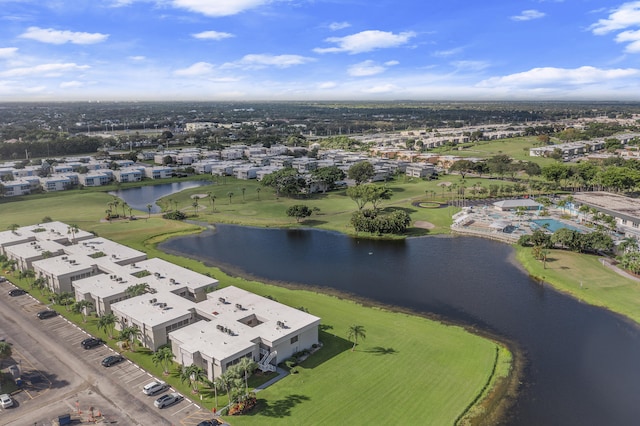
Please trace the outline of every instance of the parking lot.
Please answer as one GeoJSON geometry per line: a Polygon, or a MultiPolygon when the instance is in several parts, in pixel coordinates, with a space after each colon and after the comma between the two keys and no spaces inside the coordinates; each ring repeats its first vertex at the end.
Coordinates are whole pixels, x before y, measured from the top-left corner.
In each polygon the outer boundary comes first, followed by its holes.
{"type": "Polygon", "coordinates": [[[160,410],[154,406],[154,400],[165,393],[175,391],[170,388],[153,396],[147,396],[141,391],[144,385],[157,379],[128,360],[109,367],[103,367],[100,362],[106,357],[117,353],[103,344],[86,350],[79,343],[90,336],[62,316],[39,320],[35,313],[47,308],[28,294],[15,297],[8,296],[9,289],[14,288],[9,282],[0,283],[0,334],[12,344],[12,357],[1,365],[4,369],[13,364],[19,366],[23,390],[12,395],[16,406],[2,410],[0,414],[0,425],[50,425],[53,418],[60,414],[69,413],[84,421],[93,420],[110,423],[148,425],[175,425],[194,426],[201,421],[212,418],[211,413],[186,398],[175,404],[160,410]]]}

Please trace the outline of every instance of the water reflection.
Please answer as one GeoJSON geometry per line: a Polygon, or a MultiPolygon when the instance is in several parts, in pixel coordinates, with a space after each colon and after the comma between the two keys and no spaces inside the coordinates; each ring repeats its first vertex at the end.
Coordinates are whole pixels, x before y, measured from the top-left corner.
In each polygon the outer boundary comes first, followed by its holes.
{"type": "Polygon", "coordinates": [[[160,207],[155,204],[157,200],[174,193],[187,189],[211,184],[211,182],[205,181],[184,181],[171,183],[130,188],[122,189],[108,193],[121,199],[128,204],[131,208],[145,212],[148,212],[147,205],[152,204],[151,213],[157,213],[161,211],[160,207]]]}
{"type": "Polygon", "coordinates": [[[330,288],[383,303],[437,315],[487,330],[515,341],[525,350],[528,364],[525,386],[507,423],[515,425],[628,425],[637,423],[640,413],[637,397],[640,393],[640,332],[637,326],[609,312],[575,301],[530,278],[514,264],[512,248],[504,244],[475,238],[416,238],[403,241],[375,241],[350,238],[337,233],[306,230],[289,231],[218,225],[216,231],[194,236],[177,238],[162,245],[163,249],[202,259],[220,266],[267,280],[330,288]]]}

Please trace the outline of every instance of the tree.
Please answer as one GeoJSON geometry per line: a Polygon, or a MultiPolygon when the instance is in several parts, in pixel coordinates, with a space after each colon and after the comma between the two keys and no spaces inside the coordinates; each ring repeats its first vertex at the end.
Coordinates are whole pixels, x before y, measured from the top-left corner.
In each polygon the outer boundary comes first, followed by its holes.
{"type": "Polygon", "coordinates": [[[152,356],[152,360],[154,365],[163,367],[163,373],[165,376],[169,375],[169,370],[173,360],[174,355],[170,347],[166,346],[162,346],[152,356]]]}
{"type": "Polygon", "coordinates": [[[296,204],[289,207],[286,211],[287,216],[295,218],[298,223],[303,219],[312,215],[312,210],[308,206],[300,204],[296,204]]]}
{"type": "Polygon", "coordinates": [[[148,211],[148,218],[150,218],[151,211],[153,206],[151,204],[147,204],[146,207],[148,211]]]}
{"type": "Polygon", "coordinates": [[[130,298],[138,296],[146,293],[150,291],[150,287],[148,283],[141,283],[139,284],[135,284],[128,287],[125,291],[125,295],[130,298]]]}
{"type": "Polygon", "coordinates": [[[327,190],[331,190],[335,188],[335,182],[345,179],[345,175],[344,171],[340,169],[336,166],[330,166],[328,167],[322,167],[312,171],[312,177],[322,184],[322,191],[324,194],[327,190]]]}
{"type": "Polygon", "coordinates": [[[241,189],[242,193],[242,200],[244,204],[245,201],[245,197],[246,187],[242,187],[241,189]]]}
{"type": "Polygon", "coordinates": [[[64,292],[60,293],[55,293],[53,296],[55,302],[59,305],[64,306],[67,311],[69,311],[69,305],[71,305],[74,301],[74,297],[73,293],[69,292],[64,292]]]}
{"type": "Polygon", "coordinates": [[[229,205],[231,205],[231,201],[234,194],[233,192],[227,192],[227,195],[229,199],[229,205]]]}
{"type": "Polygon", "coordinates": [[[21,228],[20,227],[20,225],[14,223],[10,225],[6,228],[9,230],[13,233],[16,234],[17,229],[21,228]]]}
{"type": "Polygon", "coordinates": [[[475,163],[469,160],[459,160],[453,163],[449,169],[449,171],[457,171],[461,176],[464,180],[466,174],[470,173],[475,171],[475,163]]]}
{"type": "Polygon", "coordinates": [[[7,342],[0,342],[0,361],[10,358],[12,355],[12,345],[7,342]]]}
{"type": "Polygon", "coordinates": [[[354,344],[351,350],[354,351],[358,343],[358,339],[364,340],[366,337],[366,331],[363,325],[356,325],[354,324],[349,327],[347,335],[349,341],[353,340],[354,344]]]}
{"type": "Polygon", "coordinates": [[[134,325],[130,326],[123,327],[120,333],[119,338],[120,340],[129,342],[131,351],[135,353],[135,340],[139,338],[142,334],[140,328],[134,325]]]}
{"type": "Polygon", "coordinates": [[[264,176],[260,183],[264,186],[271,187],[276,191],[276,198],[282,194],[288,196],[299,195],[303,189],[306,188],[306,180],[301,176],[297,170],[290,167],[282,169],[264,176]]]}
{"type": "Polygon", "coordinates": [[[97,326],[99,330],[103,330],[109,337],[109,338],[113,339],[113,333],[115,329],[115,325],[117,321],[117,317],[112,312],[107,314],[103,315],[98,319],[97,326]]]}
{"type": "Polygon", "coordinates": [[[183,366],[180,372],[180,378],[182,383],[189,382],[192,389],[193,393],[198,393],[198,383],[207,378],[204,370],[200,367],[193,364],[189,366],[183,366]]]}
{"type": "Polygon", "coordinates": [[[199,201],[198,203],[199,197],[197,195],[193,197],[192,207],[193,206],[195,210],[195,215],[197,215],[199,206],[199,201]]]}
{"type": "Polygon", "coordinates": [[[262,189],[261,187],[256,187],[256,189],[258,201],[260,201],[260,193],[262,189]]]}
{"type": "Polygon", "coordinates": [[[219,387],[224,388],[227,394],[230,405],[232,403],[231,390],[233,379],[232,375],[230,370],[227,370],[216,379],[216,383],[219,387]]]}
{"type": "Polygon", "coordinates": [[[94,305],[91,301],[87,300],[81,300],[76,302],[75,302],[72,307],[72,312],[81,314],[83,319],[83,322],[86,322],[86,317],[88,309],[93,309],[94,305]]]}
{"type": "Polygon", "coordinates": [[[248,357],[243,357],[237,365],[238,367],[243,373],[245,385],[245,395],[248,394],[248,378],[253,372],[257,367],[257,363],[252,359],[248,357]]]}
{"type": "Polygon", "coordinates": [[[72,238],[71,242],[74,244],[76,243],[75,236],[78,231],[79,233],[79,229],[78,225],[74,224],[70,224],[68,227],[67,234],[71,234],[72,238]]]}
{"type": "Polygon", "coordinates": [[[349,178],[355,181],[356,186],[371,179],[375,175],[375,170],[373,166],[370,162],[366,161],[362,161],[352,165],[348,170],[347,174],[349,178]]]}

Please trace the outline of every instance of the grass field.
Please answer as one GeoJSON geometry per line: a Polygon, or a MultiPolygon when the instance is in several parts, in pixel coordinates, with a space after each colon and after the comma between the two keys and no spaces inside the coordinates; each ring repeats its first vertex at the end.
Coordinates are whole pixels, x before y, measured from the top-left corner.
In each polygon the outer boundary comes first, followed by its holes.
{"type": "Polygon", "coordinates": [[[550,158],[534,157],[529,157],[529,149],[535,146],[537,141],[535,136],[528,136],[526,137],[519,137],[463,144],[450,149],[444,148],[440,148],[436,150],[439,154],[448,155],[454,155],[464,157],[473,157],[488,158],[498,154],[507,155],[517,161],[532,161],[537,163],[542,166],[554,163],[557,161],[550,158]]]}
{"type": "MultiPolygon", "coordinates": [[[[44,216],[73,224],[99,235],[147,252],[150,257],[160,257],[219,279],[222,286],[234,285],[262,295],[268,295],[283,303],[296,307],[303,306],[313,314],[322,317],[321,337],[324,347],[301,365],[299,374],[290,376],[259,394],[261,410],[249,416],[233,419],[233,425],[292,424],[316,424],[327,422],[342,424],[362,424],[374,422],[393,422],[401,424],[453,424],[471,408],[477,413],[481,404],[472,407],[499,379],[507,376],[511,368],[510,353],[493,341],[472,334],[462,329],[416,316],[363,306],[355,302],[313,292],[276,287],[225,275],[216,268],[207,267],[200,262],[162,253],[154,245],[167,236],[199,231],[199,227],[185,223],[165,220],[155,216],[145,220],[146,212],[140,212],[140,220],[105,222],[102,218],[111,196],[93,191],[74,191],[54,197],[48,196],[0,203],[0,230],[14,223],[25,225],[40,222],[44,216]],[[347,336],[348,327],[354,324],[365,326],[367,336],[352,353],[347,336]]],[[[293,200],[267,201],[268,191],[262,191],[259,199],[250,200],[247,184],[243,204],[240,195],[223,209],[226,200],[220,196],[216,201],[216,213],[204,213],[201,219],[226,215],[229,220],[238,216],[253,217],[246,212],[256,209],[256,224],[271,212],[272,218],[284,216],[280,208],[293,200]]],[[[424,182],[399,184],[398,198],[390,201],[406,208],[414,197],[420,198],[424,191],[424,182]]],[[[324,208],[334,218],[349,214],[355,207],[349,199],[340,195],[330,195],[337,199],[324,208]]],[[[425,219],[445,221],[444,209],[423,209],[425,219]]],[[[191,199],[188,192],[175,196],[181,209],[189,207],[191,199]]],[[[153,372],[154,368],[141,352],[131,355],[153,372]]],[[[203,404],[207,407],[213,406],[213,396],[204,392],[203,404]]],[[[206,189],[196,188],[192,193],[201,193],[206,189]]],[[[281,224],[292,224],[288,218],[282,220],[281,224]]],[[[218,191],[226,193],[229,183],[218,191]]],[[[266,221],[271,227],[280,224],[266,221]]]]}
{"type": "Polygon", "coordinates": [[[517,258],[531,275],[551,284],[558,289],[590,304],[603,307],[619,313],[640,324],[640,283],[620,275],[603,265],[599,258],[600,257],[561,250],[551,250],[545,268],[542,262],[534,259],[531,253],[531,248],[516,247],[517,258]]]}

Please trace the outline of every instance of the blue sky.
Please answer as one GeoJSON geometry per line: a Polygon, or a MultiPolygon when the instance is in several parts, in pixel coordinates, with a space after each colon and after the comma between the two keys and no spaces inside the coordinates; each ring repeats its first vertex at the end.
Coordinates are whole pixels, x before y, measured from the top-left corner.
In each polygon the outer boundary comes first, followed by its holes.
{"type": "Polygon", "coordinates": [[[374,0],[0,0],[0,101],[99,100],[524,100],[640,100],[640,1],[556,0],[374,0]]]}

